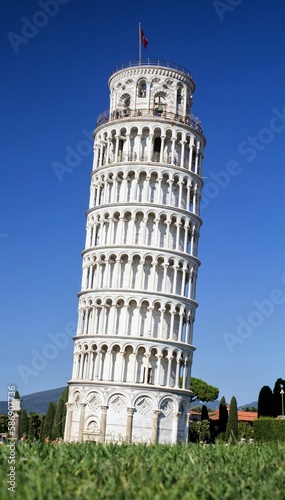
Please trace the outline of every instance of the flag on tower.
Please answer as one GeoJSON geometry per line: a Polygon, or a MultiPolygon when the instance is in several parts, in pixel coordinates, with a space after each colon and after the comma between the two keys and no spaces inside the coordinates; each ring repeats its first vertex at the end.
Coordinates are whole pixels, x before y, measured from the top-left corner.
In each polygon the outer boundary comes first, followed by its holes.
{"type": "Polygon", "coordinates": [[[148,44],[148,40],[146,38],[142,29],[140,29],[141,33],[140,32],[142,45],[144,46],[145,50],[148,44]]]}

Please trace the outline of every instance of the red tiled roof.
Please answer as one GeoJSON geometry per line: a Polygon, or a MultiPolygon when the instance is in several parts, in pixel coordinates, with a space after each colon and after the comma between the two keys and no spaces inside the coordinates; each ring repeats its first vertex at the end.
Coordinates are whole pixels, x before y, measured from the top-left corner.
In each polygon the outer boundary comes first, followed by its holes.
{"type": "MultiPolygon", "coordinates": [[[[249,421],[249,422],[253,421],[257,419],[258,413],[256,412],[251,412],[239,411],[238,409],[238,421],[249,421]]],[[[209,415],[210,420],[215,420],[215,421],[219,419],[219,410],[215,410],[212,414],[209,415]]]]}

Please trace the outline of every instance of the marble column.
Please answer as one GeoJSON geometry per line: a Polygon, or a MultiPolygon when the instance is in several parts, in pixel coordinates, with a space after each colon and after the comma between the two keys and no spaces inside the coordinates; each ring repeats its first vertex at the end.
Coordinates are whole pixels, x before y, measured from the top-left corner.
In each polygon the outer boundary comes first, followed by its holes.
{"type": "Polygon", "coordinates": [[[81,402],[79,403],[80,407],[80,414],[79,425],[78,440],[80,443],[83,439],[83,434],[85,419],[85,408],[87,404],[88,403],[81,402]]]}
{"type": "Polygon", "coordinates": [[[126,434],[126,441],[127,443],[131,443],[132,441],[132,436],[133,420],[133,416],[135,409],[136,408],[131,407],[127,407],[127,415],[126,434]]]}
{"type": "Polygon", "coordinates": [[[71,432],[72,419],[73,411],[73,404],[71,403],[66,403],[67,412],[66,416],[65,429],[64,437],[64,441],[69,442],[70,442],[71,432]]]}
{"type": "Polygon", "coordinates": [[[158,434],[158,419],[160,412],[160,410],[153,410],[153,417],[152,426],[151,441],[152,443],[156,443],[158,439],[157,432],[158,434]]]}
{"type": "Polygon", "coordinates": [[[172,434],[172,444],[175,444],[177,442],[178,426],[178,422],[180,414],[178,411],[177,413],[173,413],[173,417],[172,434]]]}
{"type": "Polygon", "coordinates": [[[101,443],[105,443],[106,431],[107,418],[107,414],[108,406],[101,406],[101,413],[100,432],[100,441],[101,443]]]}

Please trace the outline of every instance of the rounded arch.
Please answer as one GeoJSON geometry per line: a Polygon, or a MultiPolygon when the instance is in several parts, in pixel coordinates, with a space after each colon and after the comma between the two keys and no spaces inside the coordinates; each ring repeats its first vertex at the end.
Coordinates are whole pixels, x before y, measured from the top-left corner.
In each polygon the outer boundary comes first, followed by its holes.
{"type": "Polygon", "coordinates": [[[137,97],[140,98],[145,98],[147,93],[147,81],[145,77],[141,77],[137,82],[137,97]]]}
{"type": "Polygon", "coordinates": [[[135,396],[133,403],[134,408],[135,408],[137,413],[141,415],[147,415],[147,414],[152,412],[152,410],[156,409],[156,401],[152,394],[153,393],[149,393],[141,392],[135,396]]]}
{"type": "Polygon", "coordinates": [[[120,388],[119,392],[116,388],[112,390],[109,392],[106,402],[107,406],[109,406],[109,409],[113,409],[116,413],[119,413],[123,411],[126,411],[127,407],[129,407],[131,403],[129,394],[127,392],[120,388]]]}
{"type": "Polygon", "coordinates": [[[159,405],[158,405],[160,412],[161,417],[162,415],[166,417],[173,413],[177,412],[178,410],[177,406],[177,402],[172,396],[166,395],[168,396],[163,396],[159,401],[159,405]]]}
{"type": "Polygon", "coordinates": [[[102,391],[99,389],[93,390],[95,389],[89,389],[86,394],[85,399],[87,406],[93,413],[99,410],[104,401],[104,397],[102,391]]]}

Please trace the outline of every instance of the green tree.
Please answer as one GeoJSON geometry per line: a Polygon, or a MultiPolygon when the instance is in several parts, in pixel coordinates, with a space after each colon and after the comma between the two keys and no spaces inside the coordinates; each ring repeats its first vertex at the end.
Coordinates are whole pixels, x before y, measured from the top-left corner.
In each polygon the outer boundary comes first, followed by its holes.
{"type": "Polygon", "coordinates": [[[220,401],[219,410],[219,432],[221,433],[225,433],[226,431],[228,419],[228,411],[226,401],[224,397],[225,396],[223,396],[220,401]]]}
{"type": "Polygon", "coordinates": [[[13,399],[20,399],[20,395],[18,390],[16,390],[15,393],[15,398],[13,399]]]}
{"type": "Polygon", "coordinates": [[[58,402],[56,409],[51,437],[53,439],[57,438],[62,437],[62,427],[63,411],[65,403],[64,402],[62,397],[61,397],[58,402]]]}
{"type": "Polygon", "coordinates": [[[238,439],[238,422],[237,401],[235,397],[235,396],[233,396],[230,401],[229,416],[227,424],[226,431],[225,439],[227,442],[238,439]]]}
{"type": "Polygon", "coordinates": [[[31,412],[29,416],[29,421],[28,436],[29,440],[33,441],[34,439],[38,440],[40,435],[40,431],[42,416],[34,412],[31,412]]]}
{"type": "Polygon", "coordinates": [[[282,414],[282,397],[283,399],[285,405],[284,395],[283,393],[283,397],[281,394],[281,389],[280,385],[283,385],[283,391],[285,391],[285,380],[281,378],[278,378],[275,383],[275,385],[273,391],[273,416],[276,417],[282,414]]]}
{"type": "Polygon", "coordinates": [[[202,406],[200,405],[196,405],[198,406],[191,407],[191,411],[198,412],[196,413],[201,413],[202,409],[202,406]]]}
{"type": "Polygon", "coordinates": [[[44,440],[43,434],[44,432],[44,425],[46,416],[44,415],[42,415],[41,421],[40,432],[39,437],[39,439],[42,443],[44,440]]]}
{"type": "Polygon", "coordinates": [[[243,407],[242,411],[247,412],[257,412],[257,408],[253,406],[246,406],[244,407],[243,407]]]}
{"type": "Polygon", "coordinates": [[[1,414],[0,417],[0,432],[3,433],[7,433],[8,431],[8,423],[9,419],[8,418],[8,414],[1,414]]]}
{"type": "Polygon", "coordinates": [[[48,406],[48,408],[44,423],[42,438],[43,439],[45,439],[47,437],[51,437],[53,426],[56,409],[56,404],[52,402],[50,402],[48,406]]]}
{"type": "Polygon", "coordinates": [[[61,396],[62,399],[64,404],[63,408],[62,417],[62,437],[64,437],[65,426],[66,416],[67,409],[66,404],[68,401],[69,390],[69,386],[67,386],[64,390],[61,396]]]}
{"type": "Polygon", "coordinates": [[[26,410],[24,409],[20,411],[20,436],[27,435],[28,435],[29,425],[29,418],[26,410]]]}
{"type": "Polygon", "coordinates": [[[205,402],[214,401],[218,398],[219,394],[219,389],[215,387],[208,384],[201,379],[195,378],[196,377],[191,377],[190,389],[193,393],[191,397],[192,402],[197,400],[200,401],[205,402]]]}
{"type": "Polygon", "coordinates": [[[202,406],[201,415],[201,421],[207,421],[205,420],[209,421],[209,419],[208,410],[206,405],[204,405],[202,406]]]}
{"type": "Polygon", "coordinates": [[[273,396],[271,388],[268,386],[263,386],[260,391],[259,393],[258,402],[258,418],[261,417],[273,416],[273,396]]]}

